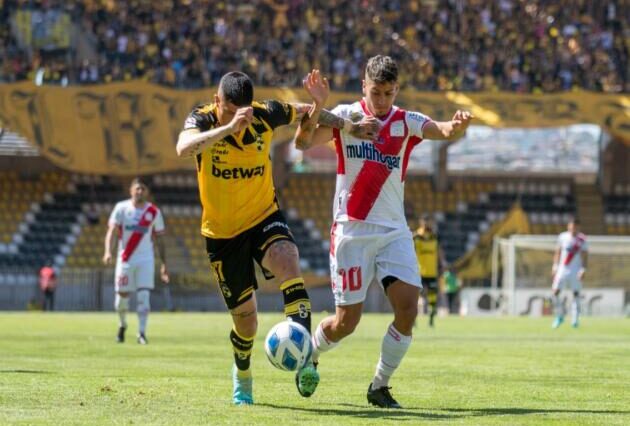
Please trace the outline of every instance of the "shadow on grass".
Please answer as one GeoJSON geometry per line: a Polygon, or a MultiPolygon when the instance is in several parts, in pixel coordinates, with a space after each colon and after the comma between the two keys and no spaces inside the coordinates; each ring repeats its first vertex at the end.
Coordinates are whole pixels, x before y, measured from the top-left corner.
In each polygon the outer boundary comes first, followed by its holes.
{"type": "Polygon", "coordinates": [[[514,416],[540,414],[568,414],[580,415],[587,414],[602,415],[607,414],[630,415],[630,411],[618,410],[559,409],[529,408],[508,407],[476,408],[452,408],[430,407],[410,407],[394,410],[388,409],[370,408],[363,405],[343,403],[338,405],[349,408],[345,409],[321,408],[310,408],[264,403],[255,405],[278,409],[285,409],[293,412],[300,411],[320,415],[329,415],[362,418],[377,418],[404,421],[421,418],[426,419],[441,420],[459,418],[510,415],[514,416]],[[446,413],[435,413],[441,411],[446,413]]]}
{"type": "Polygon", "coordinates": [[[518,415],[541,414],[617,414],[626,415],[630,414],[630,411],[618,410],[600,410],[578,409],[556,409],[534,408],[524,408],[510,407],[502,408],[498,407],[486,408],[436,408],[431,408],[438,411],[442,411],[461,414],[459,416],[484,416],[507,415],[518,415]]]}
{"type": "Polygon", "coordinates": [[[6,370],[0,370],[0,374],[5,373],[13,373],[32,374],[52,374],[52,372],[40,370],[36,370],[16,369],[8,369],[6,370]]]}
{"type": "Polygon", "coordinates": [[[387,419],[401,421],[411,420],[414,418],[430,419],[437,420],[450,419],[456,417],[463,417],[460,415],[440,414],[406,410],[404,409],[389,409],[369,408],[364,405],[344,404],[339,404],[348,407],[352,409],[313,408],[308,408],[265,403],[255,405],[278,409],[285,409],[293,412],[300,411],[320,415],[325,415],[344,416],[360,418],[374,418],[387,419]]]}

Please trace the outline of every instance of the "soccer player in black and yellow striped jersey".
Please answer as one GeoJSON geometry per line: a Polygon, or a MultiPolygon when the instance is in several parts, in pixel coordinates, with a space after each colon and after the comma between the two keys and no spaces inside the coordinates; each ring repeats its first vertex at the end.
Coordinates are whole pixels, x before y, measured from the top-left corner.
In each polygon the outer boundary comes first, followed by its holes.
{"type": "Polygon", "coordinates": [[[429,316],[429,326],[434,327],[434,318],[437,312],[437,306],[439,291],[439,285],[438,278],[440,273],[440,269],[446,267],[446,263],[443,251],[441,249],[438,235],[435,231],[435,227],[432,218],[428,215],[423,215],[419,223],[420,226],[414,236],[414,244],[423,286],[426,290],[426,298],[430,307],[429,316]]]}
{"type": "MultiPolygon", "coordinates": [[[[276,199],[271,170],[270,150],[274,129],[280,126],[291,124],[318,114],[318,122],[330,127],[344,128],[366,138],[373,138],[379,127],[375,122],[352,123],[322,109],[328,95],[328,82],[322,78],[313,79],[313,75],[320,73],[315,70],[305,80],[304,86],[313,99],[313,104],[287,103],[274,100],[259,102],[253,101],[253,84],[245,73],[231,72],[223,76],[213,102],[197,106],[188,116],[177,143],[177,153],[181,156],[193,156],[196,162],[200,197],[203,208],[201,232],[204,237],[211,266],[233,320],[233,328],[229,337],[233,345],[235,362],[233,370],[234,391],[233,400],[236,405],[253,404],[250,358],[257,327],[257,314],[255,292],[257,286],[253,260],[261,266],[267,278],[276,277],[281,283],[280,288],[283,292],[285,316],[311,330],[311,310],[309,298],[300,272],[298,249],[276,199]]],[[[315,367],[310,363],[297,372],[296,381],[299,393],[303,396],[311,396],[320,380],[315,367]]]]}

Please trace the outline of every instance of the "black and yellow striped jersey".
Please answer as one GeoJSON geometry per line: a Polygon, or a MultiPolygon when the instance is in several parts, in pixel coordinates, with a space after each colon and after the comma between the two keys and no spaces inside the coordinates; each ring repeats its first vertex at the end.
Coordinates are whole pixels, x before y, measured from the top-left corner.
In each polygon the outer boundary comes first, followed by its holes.
{"type": "Polygon", "coordinates": [[[430,231],[422,229],[419,229],[413,238],[418,264],[420,268],[420,275],[424,278],[436,278],[438,275],[439,249],[439,240],[438,235],[430,231]]]}
{"type": "MultiPolygon", "coordinates": [[[[271,170],[270,149],[274,129],[279,126],[290,124],[295,120],[296,110],[292,105],[274,100],[253,103],[253,121],[250,126],[239,133],[228,136],[196,155],[198,183],[201,203],[203,208],[201,230],[202,235],[212,238],[230,238],[256,225],[279,208],[276,199],[271,170]]],[[[203,132],[219,126],[216,103],[198,105],[186,119],[184,130],[196,128],[203,132]]]]}

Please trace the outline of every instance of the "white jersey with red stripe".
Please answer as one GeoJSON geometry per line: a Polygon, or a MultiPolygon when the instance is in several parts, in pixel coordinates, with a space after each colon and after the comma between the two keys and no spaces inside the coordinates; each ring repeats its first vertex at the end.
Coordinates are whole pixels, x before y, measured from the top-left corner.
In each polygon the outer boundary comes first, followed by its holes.
{"type": "MultiPolygon", "coordinates": [[[[382,127],[376,139],[372,141],[359,139],[339,129],[333,129],[338,161],[336,191],[333,208],[334,220],[338,222],[359,221],[394,228],[408,227],[404,212],[404,181],[409,159],[412,149],[422,141],[424,126],[432,120],[419,112],[410,112],[394,106],[385,117],[378,118],[382,127]]],[[[339,105],[331,111],[338,116],[356,121],[365,116],[371,116],[364,99],[349,105],[339,105]]]]}
{"type": "Polygon", "coordinates": [[[581,253],[588,251],[588,246],[585,235],[581,233],[574,235],[567,231],[559,234],[557,243],[557,247],[560,249],[560,256],[557,273],[559,275],[565,274],[572,275],[577,275],[580,270],[583,266],[581,253]]]}
{"type": "Polygon", "coordinates": [[[128,199],[117,203],[112,212],[109,219],[109,224],[117,226],[119,241],[117,258],[119,262],[123,260],[123,255],[126,251],[127,262],[143,261],[154,257],[154,252],[152,238],[153,233],[158,234],[165,232],[165,226],[163,217],[160,211],[154,204],[147,202],[140,208],[136,208],[133,204],[132,200],[128,199]]]}

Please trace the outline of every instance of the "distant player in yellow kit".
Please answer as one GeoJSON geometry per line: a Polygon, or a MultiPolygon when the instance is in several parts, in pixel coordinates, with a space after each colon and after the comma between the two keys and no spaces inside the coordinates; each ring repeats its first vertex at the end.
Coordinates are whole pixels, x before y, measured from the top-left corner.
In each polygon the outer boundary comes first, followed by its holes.
{"type": "Polygon", "coordinates": [[[437,305],[439,290],[439,284],[438,280],[440,269],[446,266],[444,254],[440,246],[439,237],[435,230],[435,226],[431,217],[425,214],[420,220],[419,227],[414,236],[414,244],[422,281],[422,283],[429,306],[429,326],[434,327],[434,318],[437,312],[437,305]]]}

